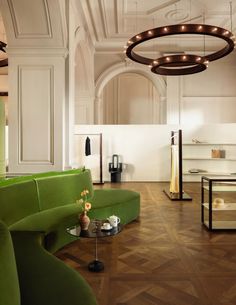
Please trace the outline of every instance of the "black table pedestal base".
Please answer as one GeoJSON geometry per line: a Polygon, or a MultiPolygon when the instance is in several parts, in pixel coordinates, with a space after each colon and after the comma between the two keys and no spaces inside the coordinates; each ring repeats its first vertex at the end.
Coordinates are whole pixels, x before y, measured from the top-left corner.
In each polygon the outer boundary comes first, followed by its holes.
{"type": "Polygon", "coordinates": [[[89,272],[90,271],[95,272],[99,272],[103,270],[104,270],[104,265],[101,261],[95,260],[91,262],[88,265],[89,272]]]}

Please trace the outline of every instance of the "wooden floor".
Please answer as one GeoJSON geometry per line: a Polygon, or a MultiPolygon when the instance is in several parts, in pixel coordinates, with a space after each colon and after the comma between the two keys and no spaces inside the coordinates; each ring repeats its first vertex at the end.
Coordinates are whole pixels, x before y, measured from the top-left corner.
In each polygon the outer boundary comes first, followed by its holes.
{"type": "MultiPolygon", "coordinates": [[[[167,184],[161,183],[126,183],[111,185],[119,188],[128,188],[141,193],[141,212],[140,221],[127,225],[121,233],[114,237],[99,239],[99,257],[105,264],[105,272],[97,273],[92,273],[87,270],[87,263],[94,259],[94,239],[82,239],[67,246],[57,253],[58,257],[77,270],[86,278],[96,295],[99,305],[225,305],[236,305],[236,232],[221,232],[211,233],[201,226],[200,217],[200,185],[196,183],[189,183],[185,185],[185,191],[195,199],[191,202],[183,202],[169,201],[162,191],[167,184]]],[[[104,187],[111,187],[107,183],[104,187]]]]}

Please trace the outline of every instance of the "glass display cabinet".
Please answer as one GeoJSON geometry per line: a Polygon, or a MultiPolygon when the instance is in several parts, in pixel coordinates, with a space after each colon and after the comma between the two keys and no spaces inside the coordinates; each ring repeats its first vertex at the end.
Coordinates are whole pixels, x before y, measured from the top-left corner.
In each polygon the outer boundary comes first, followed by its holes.
{"type": "Polygon", "coordinates": [[[236,230],[236,177],[213,177],[215,178],[210,177],[202,176],[201,181],[201,216],[202,224],[206,226],[210,230],[236,230]]]}

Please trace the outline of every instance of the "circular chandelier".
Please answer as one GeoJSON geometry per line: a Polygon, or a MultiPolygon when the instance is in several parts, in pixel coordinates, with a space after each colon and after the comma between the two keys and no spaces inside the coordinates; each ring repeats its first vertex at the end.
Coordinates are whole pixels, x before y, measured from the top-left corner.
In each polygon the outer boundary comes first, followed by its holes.
{"type": "MultiPolygon", "coordinates": [[[[8,66],[8,60],[7,58],[5,59],[0,60],[0,67],[4,67],[8,66]]],[[[4,52],[5,53],[6,53],[5,46],[6,48],[7,44],[1,41],[0,42],[0,51],[4,52]]]]}
{"type": "Polygon", "coordinates": [[[179,24],[175,25],[172,25],[155,28],[145,31],[134,36],[127,42],[125,54],[132,60],[141,64],[148,65],[153,73],[164,75],[184,75],[196,73],[203,71],[208,67],[208,63],[221,58],[227,55],[233,51],[235,46],[235,36],[229,31],[221,27],[203,24],[179,24]],[[164,56],[160,58],[154,59],[142,56],[134,51],[135,47],[151,39],[174,35],[184,35],[186,34],[201,35],[212,36],[224,40],[226,43],[222,49],[207,55],[201,56],[189,54],[164,56]]]}

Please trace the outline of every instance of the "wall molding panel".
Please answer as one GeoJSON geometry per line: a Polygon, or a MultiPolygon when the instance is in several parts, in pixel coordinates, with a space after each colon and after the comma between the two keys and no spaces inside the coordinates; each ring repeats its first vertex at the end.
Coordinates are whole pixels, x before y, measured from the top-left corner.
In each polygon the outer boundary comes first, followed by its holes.
{"type": "Polygon", "coordinates": [[[66,7],[62,5],[61,1],[49,0],[0,0],[0,10],[2,14],[4,24],[6,31],[9,48],[34,48],[39,47],[48,49],[49,48],[60,48],[67,47],[68,41],[67,28],[65,14],[66,7]]]}
{"type": "Polygon", "coordinates": [[[52,38],[52,27],[49,12],[48,4],[47,0],[37,0],[36,6],[38,13],[36,16],[38,17],[35,23],[39,25],[34,28],[30,28],[23,24],[24,20],[22,20],[18,14],[22,14],[22,11],[28,1],[26,0],[21,1],[13,0],[7,0],[9,7],[13,25],[15,36],[17,39],[22,38],[26,38],[30,39],[34,38],[38,39],[43,38],[52,38]]]}
{"type": "Polygon", "coordinates": [[[54,165],[54,70],[53,66],[24,66],[20,65],[18,68],[18,80],[19,84],[18,101],[18,117],[19,143],[19,164],[41,164],[48,165],[46,164],[54,165]],[[32,136],[38,139],[34,143],[34,149],[32,149],[32,136]],[[31,88],[35,82],[34,90],[28,90],[30,84],[31,88]]]}
{"type": "Polygon", "coordinates": [[[65,128],[66,124],[65,115],[65,59],[62,57],[42,57],[30,56],[28,58],[16,56],[11,58],[11,65],[9,65],[9,99],[12,103],[9,103],[9,172],[14,173],[25,173],[58,170],[62,170],[64,167],[65,146],[65,128]]]}

